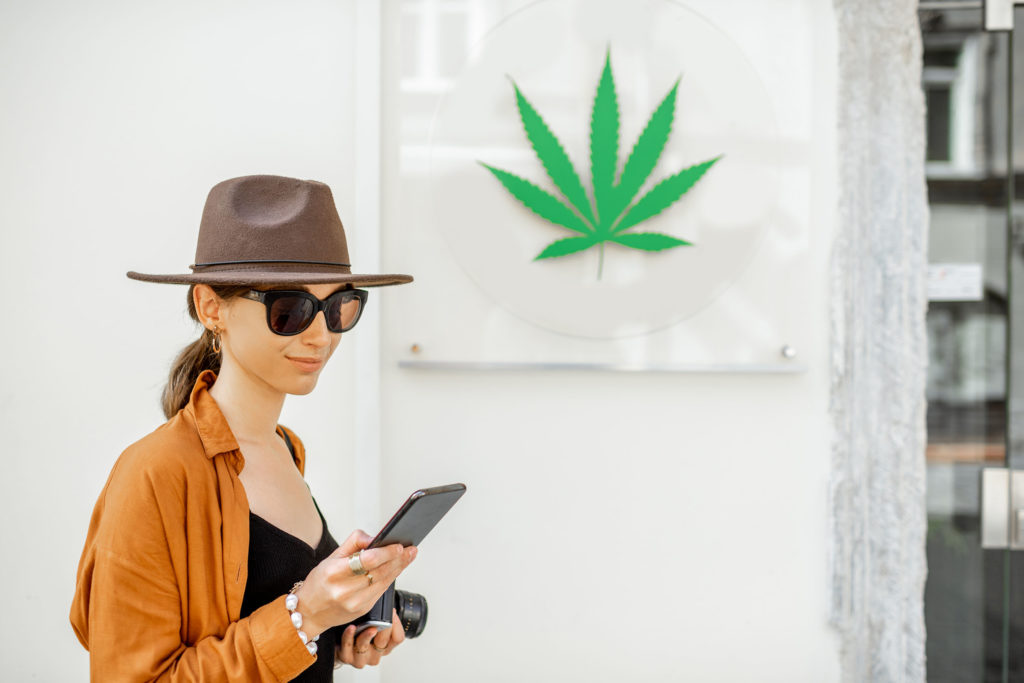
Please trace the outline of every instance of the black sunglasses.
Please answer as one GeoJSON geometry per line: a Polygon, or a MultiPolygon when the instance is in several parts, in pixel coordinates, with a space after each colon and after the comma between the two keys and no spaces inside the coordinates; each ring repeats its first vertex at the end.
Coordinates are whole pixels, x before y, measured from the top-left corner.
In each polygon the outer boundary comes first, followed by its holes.
{"type": "Polygon", "coordinates": [[[335,292],[322,301],[308,292],[300,290],[250,290],[240,296],[265,304],[267,315],[267,323],[270,330],[279,335],[290,336],[298,334],[308,328],[320,311],[324,312],[328,329],[332,332],[339,333],[351,330],[358,321],[365,306],[368,292],[361,289],[346,289],[335,292]]]}

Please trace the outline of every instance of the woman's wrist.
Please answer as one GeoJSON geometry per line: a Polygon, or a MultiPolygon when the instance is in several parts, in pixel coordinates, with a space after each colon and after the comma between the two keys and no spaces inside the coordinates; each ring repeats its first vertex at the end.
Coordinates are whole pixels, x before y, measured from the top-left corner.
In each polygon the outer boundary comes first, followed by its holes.
{"type": "Polygon", "coordinates": [[[319,638],[320,632],[314,620],[305,618],[301,609],[299,596],[296,594],[303,584],[302,580],[295,584],[285,599],[285,605],[293,625],[296,629],[299,637],[311,655],[317,656],[318,646],[316,642],[319,638]]]}
{"type": "Polygon", "coordinates": [[[321,624],[313,610],[309,600],[309,589],[304,586],[304,582],[300,581],[293,588],[291,592],[298,600],[300,606],[299,609],[302,615],[302,630],[310,640],[318,638],[320,634],[327,630],[330,626],[321,624]]]}

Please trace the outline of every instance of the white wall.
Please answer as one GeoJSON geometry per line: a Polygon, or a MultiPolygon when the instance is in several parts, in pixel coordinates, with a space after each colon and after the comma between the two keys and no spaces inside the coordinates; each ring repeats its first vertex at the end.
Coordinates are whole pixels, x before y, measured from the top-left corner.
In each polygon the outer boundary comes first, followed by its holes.
{"type": "MultiPolygon", "coordinates": [[[[827,516],[829,356],[827,267],[835,221],[835,28],[830,3],[804,0],[753,3],[708,1],[685,3],[731,34],[746,50],[773,95],[786,144],[801,150],[811,169],[807,255],[786,273],[800,282],[794,334],[808,372],[794,375],[436,370],[397,366],[418,338],[438,338],[422,302],[445,309],[446,334],[486,339],[477,310],[489,304],[447,251],[426,209],[433,185],[415,177],[395,138],[412,147],[429,139],[423,125],[411,125],[409,109],[430,110],[431,102],[391,91],[386,123],[384,252],[420,278],[411,288],[443,284],[413,305],[411,292],[385,300],[382,503],[395,505],[414,487],[462,480],[469,487],[465,497],[430,539],[399,584],[428,595],[433,609],[422,643],[430,649],[388,664],[382,679],[402,682],[445,670],[434,681],[752,681],[819,682],[839,680],[837,641],[828,626],[827,516]]],[[[528,2],[483,2],[496,23],[528,2]]],[[[387,72],[398,72],[399,41],[392,30],[387,72]]],[[[490,303],[498,328],[519,329],[511,316],[490,303]]],[[[567,98],[578,84],[591,93],[593,75],[582,74],[565,88],[567,98]]],[[[521,336],[535,340],[546,334],[536,330],[521,336]]]]}
{"type": "MultiPolygon", "coordinates": [[[[414,487],[459,480],[470,490],[399,585],[428,595],[432,609],[428,631],[385,663],[383,680],[571,680],[838,681],[838,650],[827,624],[826,502],[828,457],[827,261],[834,222],[834,17],[826,0],[760,2],[756,20],[746,21],[755,4],[694,2],[708,17],[753,39],[764,32],[797,44],[806,77],[788,83],[785,61],[766,59],[761,69],[806,104],[800,130],[815,166],[810,250],[796,273],[809,292],[801,302],[804,374],[782,376],[657,374],[438,372],[399,369],[402,287],[374,296],[382,323],[382,518],[414,487]]],[[[130,282],[124,271],[181,272],[191,263],[202,202],[215,181],[254,172],[320,179],[331,185],[358,265],[361,235],[372,240],[376,227],[354,224],[357,196],[355,2],[45,2],[0,8],[0,91],[4,103],[0,136],[2,284],[34,299],[8,305],[2,384],[3,425],[8,435],[7,473],[0,480],[1,539],[6,549],[0,580],[10,598],[0,621],[0,655],[6,680],[85,681],[88,661],[66,621],[77,563],[93,502],[120,450],[164,421],[157,400],[172,356],[197,334],[184,312],[186,287],[130,282]]],[[[336,536],[380,522],[354,514],[355,352],[344,342],[313,396],[289,398],[281,421],[297,429],[310,451],[308,478],[336,536]]],[[[394,158],[384,156],[382,269],[417,274],[417,255],[403,252],[404,204],[396,192],[394,158]]],[[[389,110],[382,122],[385,149],[401,124],[389,110]]]]}
{"type": "MultiPolygon", "coordinates": [[[[4,325],[2,395],[6,471],[0,479],[1,529],[5,560],[0,565],[0,585],[8,586],[8,605],[0,619],[0,657],[3,681],[83,681],[88,679],[88,659],[67,622],[75,574],[92,506],[115,458],[123,448],[164,421],[158,402],[170,360],[199,333],[185,314],[185,286],[142,283],[126,279],[125,271],[185,272],[193,259],[200,215],[209,188],[221,179],[253,173],[271,173],[323,180],[331,186],[357,259],[361,232],[354,222],[354,6],[352,2],[65,2],[45,1],[0,5],[0,118],[0,164],[3,288],[24,298],[8,300],[4,325]]],[[[351,504],[353,344],[345,340],[311,396],[288,398],[281,421],[298,430],[310,452],[308,479],[336,535],[355,526],[351,504]]]]}

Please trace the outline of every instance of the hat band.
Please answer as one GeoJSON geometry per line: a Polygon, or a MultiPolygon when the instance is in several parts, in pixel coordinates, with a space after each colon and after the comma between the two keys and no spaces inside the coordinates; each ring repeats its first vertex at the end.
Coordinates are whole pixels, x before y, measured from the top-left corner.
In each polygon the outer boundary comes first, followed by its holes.
{"type": "Polygon", "coordinates": [[[241,260],[217,262],[197,263],[190,265],[190,269],[213,267],[229,265],[254,264],[297,264],[340,267],[350,268],[351,264],[336,262],[327,262],[300,260],[271,259],[273,260],[241,260]]]}

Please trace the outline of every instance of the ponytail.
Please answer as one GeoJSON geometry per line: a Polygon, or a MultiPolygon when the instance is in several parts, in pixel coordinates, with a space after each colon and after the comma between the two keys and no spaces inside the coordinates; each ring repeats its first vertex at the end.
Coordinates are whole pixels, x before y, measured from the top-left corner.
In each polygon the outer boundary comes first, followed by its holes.
{"type": "MultiPolygon", "coordinates": [[[[212,332],[204,327],[203,332],[198,339],[185,347],[178,355],[172,364],[167,385],[164,389],[161,402],[165,416],[168,420],[187,405],[193,388],[200,374],[206,370],[220,371],[221,357],[212,348],[213,336],[212,332]]],[[[223,300],[229,300],[248,290],[250,286],[222,285],[210,285],[215,294],[223,300]]],[[[189,316],[197,323],[201,322],[196,310],[193,293],[195,285],[191,284],[188,289],[187,302],[189,316]]]]}

